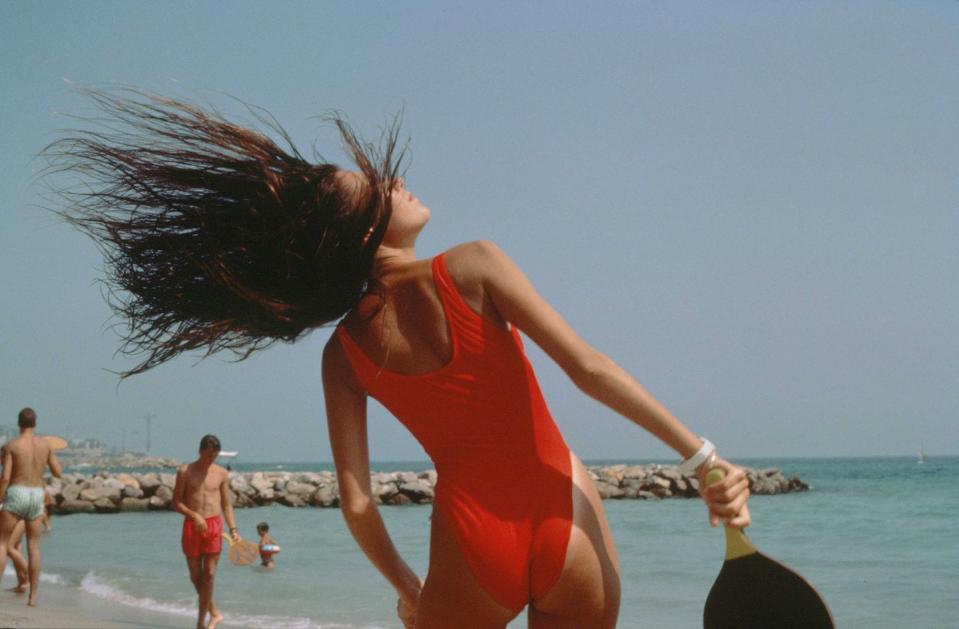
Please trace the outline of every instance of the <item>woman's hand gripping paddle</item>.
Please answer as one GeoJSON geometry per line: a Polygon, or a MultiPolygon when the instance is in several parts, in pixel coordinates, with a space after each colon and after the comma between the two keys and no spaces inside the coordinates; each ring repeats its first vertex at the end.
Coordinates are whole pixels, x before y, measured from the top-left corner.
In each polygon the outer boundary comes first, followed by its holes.
{"type": "MultiPolygon", "coordinates": [[[[824,601],[811,585],[791,569],[757,551],[740,529],[726,526],[725,530],[726,538],[726,554],[723,566],[706,600],[704,611],[704,629],[833,629],[835,625],[824,601]]],[[[708,471],[706,478],[707,486],[721,481],[726,473],[719,468],[708,471]]]]}
{"type": "Polygon", "coordinates": [[[234,565],[241,566],[247,566],[254,562],[257,558],[259,554],[259,550],[258,546],[255,542],[247,540],[241,540],[234,541],[232,537],[226,533],[221,533],[222,537],[229,543],[228,558],[234,565]]]}

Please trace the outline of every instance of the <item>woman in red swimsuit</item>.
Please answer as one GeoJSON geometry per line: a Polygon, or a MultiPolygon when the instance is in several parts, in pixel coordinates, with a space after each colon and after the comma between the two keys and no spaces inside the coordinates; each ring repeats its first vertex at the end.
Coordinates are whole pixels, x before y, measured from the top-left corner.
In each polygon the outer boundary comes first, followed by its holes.
{"type": "Polygon", "coordinates": [[[107,132],[64,139],[49,150],[57,165],[87,175],[86,187],[71,198],[66,217],[92,235],[106,251],[114,309],[130,323],[123,350],[147,356],[124,376],[140,373],[189,349],[232,350],[244,357],[276,340],[292,341],[320,325],[339,322],[323,354],[323,379],[329,429],[343,512],[357,543],[399,594],[398,612],[405,625],[428,628],[503,627],[526,607],[531,628],[614,627],[619,607],[618,559],[598,495],[582,463],[571,453],[553,421],[523,349],[520,330],[554,359],[580,389],[655,435],[675,450],[701,478],[708,467],[725,468],[726,480],[702,491],[712,524],[749,525],[747,480],[742,470],[717,457],[711,444],[690,432],[623,370],[580,338],[501,250],[489,242],[464,243],[430,259],[417,259],[415,244],[431,213],[397,175],[396,126],[387,132],[380,152],[363,143],[338,119],[341,135],[358,168],[354,171],[306,161],[292,146],[284,150],[265,135],[235,125],[195,107],[149,95],[123,97],[96,92],[92,95],[114,120],[107,132]],[[423,582],[399,556],[381,520],[370,487],[365,413],[369,396],[379,400],[410,430],[431,457],[438,471],[428,574],[423,582]]]}

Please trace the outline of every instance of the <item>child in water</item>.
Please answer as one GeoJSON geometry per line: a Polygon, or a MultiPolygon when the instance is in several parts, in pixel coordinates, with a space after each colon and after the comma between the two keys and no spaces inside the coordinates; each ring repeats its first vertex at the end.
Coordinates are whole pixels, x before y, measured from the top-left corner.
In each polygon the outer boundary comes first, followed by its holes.
{"type": "Polygon", "coordinates": [[[260,537],[259,544],[259,548],[262,566],[271,569],[276,565],[272,557],[281,550],[275,541],[269,534],[269,525],[265,522],[260,522],[256,528],[257,532],[260,537]]]}

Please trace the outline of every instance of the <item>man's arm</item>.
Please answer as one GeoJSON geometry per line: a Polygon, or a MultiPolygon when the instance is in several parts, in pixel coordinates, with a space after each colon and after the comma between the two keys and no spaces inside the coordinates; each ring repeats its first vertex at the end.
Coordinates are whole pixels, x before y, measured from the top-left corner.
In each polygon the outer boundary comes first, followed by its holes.
{"type": "Polygon", "coordinates": [[[240,538],[235,522],[233,506],[230,500],[229,491],[229,473],[223,469],[223,478],[220,487],[221,508],[232,538],[238,542],[240,538]]]}
{"type": "Polygon", "coordinates": [[[51,472],[54,477],[61,478],[62,476],[62,471],[54,450],[52,447],[50,450],[47,463],[50,468],[51,472]]]}
{"type": "Polygon", "coordinates": [[[10,482],[12,474],[13,460],[12,454],[6,447],[2,447],[2,461],[3,467],[2,476],[0,476],[0,502],[2,502],[5,496],[7,488],[10,482]]]}
{"type": "Polygon", "coordinates": [[[187,517],[192,519],[200,531],[205,531],[207,527],[205,519],[198,513],[190,509],[186,504],[184,500],[184,496],[186,488],[185,472],[188,466],[184,465],[178,468],[175,484],[172,502],[174,510],[187,517]]]}

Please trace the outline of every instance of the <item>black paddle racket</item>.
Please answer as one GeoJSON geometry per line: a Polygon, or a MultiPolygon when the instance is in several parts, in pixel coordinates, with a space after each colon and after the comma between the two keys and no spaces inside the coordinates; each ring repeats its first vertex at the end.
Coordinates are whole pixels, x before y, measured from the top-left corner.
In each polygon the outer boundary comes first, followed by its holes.
{"type": "MultiPolygon", "coordinates": [[[[704,629],[834,629],[835,625],[828,608],[815,588],[790,568],[760,553],[749,541],[741,530],[726,526],[725,530],[726,538],[726,557],[720,572],[708,595],[704,610],[704,629]]],[[[720,469],[713,469],[706,476],[707,485],[719,482],[726,473],[720,469]]]]}

